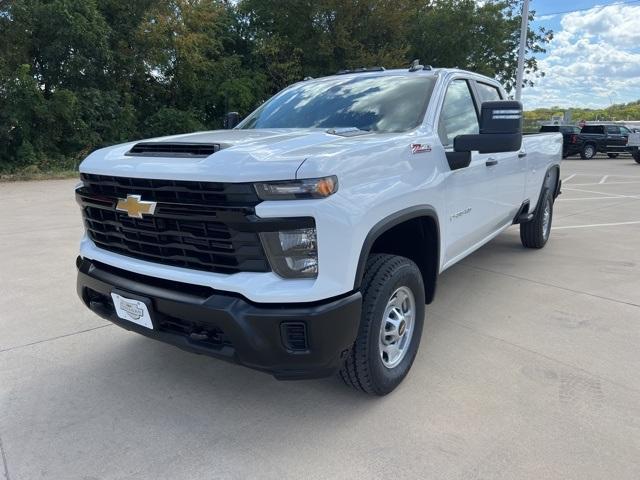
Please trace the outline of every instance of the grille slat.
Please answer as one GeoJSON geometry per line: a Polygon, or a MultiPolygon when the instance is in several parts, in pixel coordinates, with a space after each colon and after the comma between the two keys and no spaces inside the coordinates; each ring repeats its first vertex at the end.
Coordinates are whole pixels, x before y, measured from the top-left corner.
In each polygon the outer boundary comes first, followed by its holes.
{"type": "Polygon", "coordinates": [[[260,202],[251,184],[232,184],[216,182],[175,181],[171,180],[153,180],[86,174],[82,174],[81,177],[84,183],[89,185],[92,195],[113,198],[125,198],[127,194],[136,193],[142,195],[145,200],[160,202],[164,204],[174,204],[194,206],[198,205],[220,210],[243,208],[251,209],[260,202]]]}
{"type": "Polygon", "coordinates": [[[247,221],[247,216],[255,214],[255,205],[260,202],[250,184],[225,184],[221,183],[139,179],[86,174],[81,174],[83,186],[77,190],[77,198],[82,207],[85,226],[88,234],[97,246],[106,250],[152,262],[220,273],[235,273],[243,271],[265,272],[270,270],[257,233],[237,230],[222,220],[247,221]],[[141,195],[143,201],[157,201],[154,215],[141,218],[130,218],[127,213],[115,210],[118,199],[124,199],[128,195],[141,195]]]}
{"type": "MultiPolygon", "coordinates": [[[[145,240],[142,233],[138,232],[131,232],[139,238],[132,238],[123,233],[111,231],[107,232],[103,232],[90,228],[89,231],[96,235],[104,235],[113,239],[120,239],[124,243],[127,241],[133,241],[140,245],[147,245],[153,247],[159,246],[162,240],[150,239],[145,240]]],[[[209,248],[198,248],[197,244],[192,244],[175,241],[173,242],[162,242],[162,247],[169,248],[181,249],[204,254],[209,254],[216,245],[208,245],[209,248]]],[[[236,251],[215,251],[215,255],[236,256],[236,251]]],[[[220,245],[216,248],[231,250],[233,247],[229,245],[220,245]]]]}

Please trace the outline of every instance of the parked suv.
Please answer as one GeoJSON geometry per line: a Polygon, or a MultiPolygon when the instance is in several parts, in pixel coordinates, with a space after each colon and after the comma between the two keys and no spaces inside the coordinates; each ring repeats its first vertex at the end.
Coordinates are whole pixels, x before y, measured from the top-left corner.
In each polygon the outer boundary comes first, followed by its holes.
{"type": "MultiPolygon", "coordinates": [[[[524,247],[538,249],[546,244],[551,231],[554,200],[559,192],[562,136],[554,133],[522,136],[522,104],[504,100],[507,94],[496,80],[457,69],[433,69],[414,64],[410,70],[358,71],[295,83],[269,100],[231,130],[201,132],[122,144],[93,152],[81,164],[81,183],[76,190],[86,229],[77,261],[79,296],[90,310],[122,327],[187,350],[235,362],[273,374],[280,379],[314,378],[339,373],[346,383],[369,394],[383,395],[393,390],[407,374],[416,356],[424,325],[425,306],[434,300],[438,275],[516,223],[524,247]]],[[[474,298],[460,291],[460,302],[474,298]]]]}
{"type": "Polygon", "coordinates": [[[578,136],[580,132],[580,128],[576,126],[566,125],[544,125],[540,127],[540,133],[549,133],[558,132],[562,134],[563,138],[563,148],[562,157],[564,158],[581,153],[581,146],[578,142],[578,136]]]}
{"type": "Polygon", "coordinates": [[[580,153],[582,159],[591,159],[598,153],[606,153],[609,158],[616,158],[619,154],[627,151],[627,141],[631,131],[626,127],[621,125],[605,124],[594,124],[590,125],[585,125],[582,129],[576,140],[580,153]]]}

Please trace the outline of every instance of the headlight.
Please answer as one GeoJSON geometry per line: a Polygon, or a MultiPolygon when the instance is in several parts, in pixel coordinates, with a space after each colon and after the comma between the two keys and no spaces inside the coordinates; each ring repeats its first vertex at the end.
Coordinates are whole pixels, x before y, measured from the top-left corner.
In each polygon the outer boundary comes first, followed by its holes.
{"type": "Polygon", "coordinates": [[[259,197],[263,200],[281,200],[304,199],[315,199],[328,197],[337,191],[338,187],[338,180],[336,176],[330,176],[321,178],[271,182],[255,183],[254,186],[259,197]]]}
{"type": "Polygon", "coordinates": [[[304,228],[302,229],[274,232],[262,232],[260,236],[271,266],[274,272],[285,278],[317,278],[318,270],[317,239],[315,228],[304,228]]]}

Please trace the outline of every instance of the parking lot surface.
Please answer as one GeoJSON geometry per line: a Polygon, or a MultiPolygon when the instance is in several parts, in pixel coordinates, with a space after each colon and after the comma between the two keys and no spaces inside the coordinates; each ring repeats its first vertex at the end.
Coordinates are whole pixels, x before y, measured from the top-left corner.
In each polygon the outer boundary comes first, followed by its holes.
{"type": "Polygon", "coordinates": [[[435,303],[428,307],[421,347],[410,375],[394,394],[374,399],[347,388],[336,379],[280,383],[268,375],[189,353],[128,332],[99,319],[82,306],[75,293],[75,257],[83,226],[73,198],[74,180],[0,184],[0,479],[236,479],[255,478],[612,479],[640,479],[640,166],[628,157],[614,160],[567,160],[562,163],[563,193],[555,204],[554,230],[547,247],[539,251],[522,249],[515,226],[441,276],[435,303]]]}

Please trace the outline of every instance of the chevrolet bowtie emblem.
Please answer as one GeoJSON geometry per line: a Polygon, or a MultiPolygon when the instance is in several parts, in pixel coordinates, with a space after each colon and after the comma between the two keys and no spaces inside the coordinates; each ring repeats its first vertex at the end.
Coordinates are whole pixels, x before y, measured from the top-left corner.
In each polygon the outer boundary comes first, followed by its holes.
{"type": "Polygon", "coordinates": [[[143,215],[153,215],[157,204],[156,202],[141,200],[141,195],[134,195],[128,194],[126,199],[118,199],[116,210],[126,212],[130,218],[143,218],[143,215]]]}

